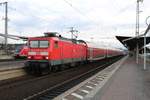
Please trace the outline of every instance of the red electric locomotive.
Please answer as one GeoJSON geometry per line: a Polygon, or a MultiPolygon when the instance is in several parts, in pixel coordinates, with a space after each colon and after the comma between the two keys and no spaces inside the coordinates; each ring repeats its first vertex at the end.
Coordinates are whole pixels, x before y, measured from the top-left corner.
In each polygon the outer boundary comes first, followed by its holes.
{"type": "Polygon", "coordinates": [[[64,38],[60,36],[56,36],[56,33],[45,33],[46,36],[42,37],[37,37],[29,38],[28,43],[29,47],[28,58],[28,62],[26,63],[27,69],[29,72],[34,73],[40,74],[43,73],[60,68],[61,68],[61,65],[68,64],[72,65],[76,63],[77,62],[82,62],[86,61],[87,50],[87,46],[85,42],[81,40],[75,40],[64,38]]]}
{"type": "Polygon", "coordinates": [[[90,60],[90,61],[95,60],[99,60],[108,57],[116,56],[121,54],[121,52],[114,50],[110,50],[103,47],[101,48],[96,47],[98,46],[93,46],[89,43],[87,43],[82,40],[67,39],[57,35],[57,33],[53,32],[48,32],[50,33],[45,33],[45,36],[41,37],[33,37],[28,39],[28,60],[26,63],[26,68],[29,73],[34,74],[40,74],[47,73],[53,70],[57,70],[59,69],[65,64],[71,65],[71,66],[79,62],[84,62],[90,60]]]}

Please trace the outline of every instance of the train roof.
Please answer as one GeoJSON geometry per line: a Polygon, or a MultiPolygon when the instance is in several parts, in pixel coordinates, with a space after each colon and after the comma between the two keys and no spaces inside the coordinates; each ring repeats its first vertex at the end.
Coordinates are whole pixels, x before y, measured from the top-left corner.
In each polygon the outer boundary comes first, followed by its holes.
{"type": "Polygon", "coordinates": [[[94,42],[86,41],[88,47],[92,48],[96,48],[107,49],[112,50],[123,51],[121,49],[114,47],[110,45],[105,42],[94,42]]]}
{"type": "Polygon", "coordinates": [[[71,39],[63,37],[58,33],[56,32],[47,32],[43,34],[45,35],[44,36],[34,37],[28,38],[30,39],[43,38],[59,38],[57,39],[68,41],[79,44],[80,43],[86,44],[87,43],[83,40],[71,39]]]}

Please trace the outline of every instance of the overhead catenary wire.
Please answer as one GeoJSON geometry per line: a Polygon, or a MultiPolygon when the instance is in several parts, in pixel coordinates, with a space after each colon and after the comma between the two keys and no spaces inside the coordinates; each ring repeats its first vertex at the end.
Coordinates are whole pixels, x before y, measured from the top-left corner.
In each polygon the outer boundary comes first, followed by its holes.
{"type": "MultiPolygon", "coordinates": [[[[79,14],[81,15],[88,20],[90,20],[90,22],[95,23],[93,24],[103,27],[107,27],[102,24],[104,23],[100,23],[96,22],[88,16],[87,17],[85,13],[84,13],[76,7],[70,2],[67,0],[62,0],[67,4],[79,14]]],[[[118,11],[120,12],[117,13],[117,17],[118,16],[123,13],[126,12],[127,8],[128,10],[130,6],[131,7],[134,3],[135,5],[135,1],[133,1],[133,2],[129,4],[124,7],[120,8],[122,9],[118,11]]],[[[114,7],[118,9],[118,6],[116,6],[114,7]]],[[[116,16],[113,17],[116,18],[116,16]]],[[[117,0],[115,0],[115,1],[116,1],[117,0]]],[[[114,5],[114,4],[113,3],[113,5],[114,5]]],[[[113,27],[114,27],[114,26],[113,25],[113,27]]],[[[102,29],[103,29],[103,28],[102,27],[102,29]]]]}
{"type": "Polygon", "coordinates": [[[62,0],[66,2],[64,3],[66,3],[77,12],[83,16],[86,17],[88,17],[84,15],[78,8],[74,7],[71,3],[66,0],[62,0]]]}
{"type": "MultiPolygon", "coordinates": [[[[86,13],[84,13],[79,9],[72,4],[69,0],[62,0],[64,1],[78,13],[84,17],[84,18],[97,25],[102,25],[102,23],[95,22],[94,19],[93,19],[86,15],[86,13]]],[[[20,13],[21,14],[22,14],[26,16],[30,16],[35,18],[35,17],[39,19],[41,21],[46,21],[48,20],[44,18],[40,18],[34,14],[30,12],[26,12],[26,11],[21,12],[16,9],[10,8],[12,10],[20,13]]],[[[11,22],[11,21],[10,20],[10,22],[11,22]]],[[[46,23],[46,25],[47,25],[47,24],[46,23]]],[[[44,26],[45,26],[45,25],[44,24],[44,26]]]]}
{"type": "MultiPolygon", "coordinates": [[[[64,3],[66,3],[71,7],[77,12],[88,20],[89,20],[95,24],[99,24],[97,23],[93,20],[93,19],[88,16],[86,16],[86,14],[81,11],[71,3],[69,1],[65,0],[62,0],[66,2],[64,3]]],[[[27,12],[24,12],[16,11],[18,10],[11,7],[8,8],[14,11],[18,12],[26,16],[29,15],[33,17],[37,17],[38,18],[37,16],[33,15],[33,14],[28,12],[30,14],[27,14],[27,12]]],[[[41,18],[43,19],[40,18],[41,21],[46,21],[48,20],[41,18]]],[[[102,24],[102,23],[101,22],[101,24],[102,24]]]]}
{"type": "MultiPolygon", "coordinates": [[[[45,22],[45,24],[41,26],[45,26],[46,29],[47,27],[46,31],[48,29],[48,25],[50,25],[49,21],[47,21],[49,20],[45,18],[41,18],[41,17],[36,15],[36,14],[30,12],[24,11],[22,12],[17,9],[18,8],[9,7],[9,9],[16,12],[21,15],[28,17],[33,17],[35,20],[36,18],[39,19],[34,21],[45,22]]],[[[17,23],[12,20],[8,20],[10,21],[10,25],[14,25],[17,24],[17,23]],[[13,24],[11,24],[11,23],[12,23],[13,24]]],[[[45,9],[47,8],[43,9],[46,11],[50,9],[45,9]]],[[[64,17],[65,19],[65,16],[61,16],[64,17]]],[[[51,24],[52,24],[52,23],[51,22],[51,24]]]]}
{"type": "Polygon", "coordinates": [[[98,32],[100,28],[101,30],[101,32],[103,28],[101,27],[104,27],[103,22],[97,22],[93,20],[94,19],[86,15],[86,13],[84,13],[80,10],[67,0],[62,0],[68,5],[75,11],[87,20],[91,23],[94,23],[92,24],[96,25],[97,29],[98,32]]]}
{"type": "MultiPolygon", "coordinates": [[[[100,24],[96,23],[93,19],[88,16],[86,16],[86,14],[79,10],[77,7],[73,6],[73,4],[66,0],[62,0],[67,4],[79,14],[91,22],[97,25],[101,25],[100,24]]],[[[101,24],[102,24],[102,23],[101,22],[101,24]]]]}
{"type": "MultiPolygon", "coordinates": [[[[92,22],[97,25],[98,25],[98,29],[100,25],[100,22],[99,24],[94,22],[94,21],[83,13],[81,12],[83,11],[81,11],[77,8],[74,6],[73,5],[73,4],[66,0],[62,0],[67,4],[78,13],[84,17],[88,20],[90,20],[90,22],[92,22]]],[[[99,39],[113,39],[115,37],[102,37],[99,39]]],[[[101,25],[102,27],[102,22],[101,25]]]]}
{"type": "MultiPolygon", "coordinates": [[[[121,8],[117,14],[119,14],[119,15],[125,12],[127,11],[125,10],[127,10],[134,5],[135,5],[136,1],[135,0],[133,1],[129,4],[124,7],[121,8]]],[[[115,7],[118,9],[120,8],[117,6],[117,3],[115,7]]],[[[115,2],[116,0],[113,1],[115,2]]]]}

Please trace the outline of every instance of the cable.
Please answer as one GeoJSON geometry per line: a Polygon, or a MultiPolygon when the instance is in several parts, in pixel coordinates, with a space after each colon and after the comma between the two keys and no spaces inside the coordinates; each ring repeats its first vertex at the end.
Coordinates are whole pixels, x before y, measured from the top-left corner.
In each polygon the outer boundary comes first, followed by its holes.
{"type": "MultiPolygon", "coordinates": [[[[34,17],[32,18],[37,18],[39,22],[39,19],[41,23],[43,21],[49,23],[48,20],[49,19],[38,17],[40,16],[37,16],[34,14],[30,12],[23,12],[19,11],[15,8],[10,7],[11,10],[16,12],[20,14],[28,17],[29,16],[34,17]]],[[[45,8],[44,11],[49,11],[54,12],[54,11],[47,8],[45,8]]],[[[66,17],[64,16],[60,16],[64,18],[66,17]]],[[[45,26],[45,25],[44,24],[44,26],[45,26]]],[[[46,26],[47,26],[47,25],[46,24],[46,26]]]]}
{"type": "Polygon", "coordinates": [[[85,14],[83,14],[80,10],[75,7],[69,2],[66,0],[62,0],[66,2],[64,3],[66,3],[77,12],[83,16],[86,17],[88,16],[85,16],[85,14]]]}
{"type": "Polygon", "coordinates": [[[99,24],[93,21],[94,20],[90,18],[83,13],[77,8],[72,5],[74,4],[72,4],[66,0],[63,0],[63,1],[76,11],[78,13],[89,20],[95,24],[99,25],[99,24]]]}
{"type": "Polygon", "coordinates": [[[133,4],[135,4],[135,2],[132,3],[126,6],[120,10],[119,11],[120,14],[125,12],[125,11],[131,7],[132,7],[133,4]]]}

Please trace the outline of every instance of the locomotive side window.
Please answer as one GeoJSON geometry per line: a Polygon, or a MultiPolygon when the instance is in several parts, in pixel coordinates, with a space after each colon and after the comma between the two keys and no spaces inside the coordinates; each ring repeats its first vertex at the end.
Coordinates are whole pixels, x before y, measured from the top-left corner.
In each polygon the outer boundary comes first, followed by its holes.
{"type": "Polygon", "coordinates": [[[38,41],[30,41],[30,47],[33,48],[38,48],[38,41]]]}
{"type": "Polygon", "coordinates": [[[45,40],[39,41],[41,40],[37,41],[33,40],[32,42],[31,40],[29,44],[31,48],[47,48],[49,45],[49,41],[45,40]]]}
{"type": "Polygon", "coordinates": [[[57,48],[58,48],[58,41],[55,41],[54,43],[54,47],[57,48]]]}
{"type": "Polygon", "coordinates": [[[47,48],[49,46],[49,42],[47,41],[39,41],[39,47],[42,48],[47,48]]]}

